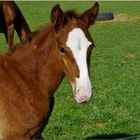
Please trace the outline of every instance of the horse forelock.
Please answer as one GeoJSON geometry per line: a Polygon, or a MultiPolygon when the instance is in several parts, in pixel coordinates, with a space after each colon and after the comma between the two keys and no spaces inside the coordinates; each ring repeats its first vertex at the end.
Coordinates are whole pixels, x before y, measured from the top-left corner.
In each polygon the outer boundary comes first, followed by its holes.
{"type": "Polygon", "coordinates": [[[77,14],[76,12],[72,10],[69,10],[64,13],[67,20],[68,19],[74,19],[79,18],[78,12],[77,14]]]}

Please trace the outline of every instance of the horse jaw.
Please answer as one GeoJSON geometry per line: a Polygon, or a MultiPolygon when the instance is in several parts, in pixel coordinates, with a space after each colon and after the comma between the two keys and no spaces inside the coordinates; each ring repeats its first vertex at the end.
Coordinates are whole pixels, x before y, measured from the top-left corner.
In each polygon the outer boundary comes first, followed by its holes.
{"type": "Polygon", "coordinates": [[[66,45],[67,44],[68,48],[69,47],[72,52],[78,66],[80,74],[79,78],[75,78],[75,83],[72,83],[73,92],[75,97],[75,100],[79,103],[81,103],[89,101],[90,97],[91,97],[92,93],[91,83],[89,77],[87,63],[87,50],[89,46],[91,43],[86,37],[83,31],[79,28],[75,28],[70,32],[69,33],[66,45]]]}

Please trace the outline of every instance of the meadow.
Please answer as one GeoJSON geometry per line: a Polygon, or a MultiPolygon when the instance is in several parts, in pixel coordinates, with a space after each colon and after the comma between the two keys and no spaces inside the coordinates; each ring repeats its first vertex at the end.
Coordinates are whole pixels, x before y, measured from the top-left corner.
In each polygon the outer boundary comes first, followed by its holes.
{"type": "MultiPolygon", "coordinates": [[[[55,102],[54,109],[47,125],[42,135],[46,139],[75,139],[84,139],[89,137],[96,138],[120,137],[137,134],[140,134],[140,2],[135,2],[131,1],[127,2],[112,2],[99,2],[100,7],[100,11],[109,11],[113,12],[116,18],[114,21],[97,22],[92,26],[90,28],[90,32],[94,40],[95,46],[92,52],[91,58],[90,75],[94,93],[93,96],[89,102],[84,104],[77,104],[73,97],[71,86],[65,77],[61,85],[55,94],[55,102]]],[[[36,30],[50,21],[50,16],[51,8],[58,2],[63,10],[73,9],[80,13],[93,5],[95,3],[91,1],[84,2],[84,1],[77,2],[73,1],[69,2],[60,1],[41,1],[43,2],[35,1],[16,1],[17,4],[23,13],[32,31],[36,30]]],[[[7,51],[7,45],[4,38],[4,35],[0,34],[0,52],[3,53],[7,51]]],[[[19,41],[16,34],[15,41],[19,41]]]]}

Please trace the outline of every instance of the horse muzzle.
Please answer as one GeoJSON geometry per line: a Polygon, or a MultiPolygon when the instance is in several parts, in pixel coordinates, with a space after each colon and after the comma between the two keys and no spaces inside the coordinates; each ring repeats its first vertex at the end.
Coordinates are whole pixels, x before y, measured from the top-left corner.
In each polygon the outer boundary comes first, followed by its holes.
{"type": "Polygon", "coordinates": [[[81,88],[77,88],[75,94],[75,99],[77,102],[78,103],[84,103],[89,101],[92,95],[92,91],[91,88],[85,89],[81,88]]]}

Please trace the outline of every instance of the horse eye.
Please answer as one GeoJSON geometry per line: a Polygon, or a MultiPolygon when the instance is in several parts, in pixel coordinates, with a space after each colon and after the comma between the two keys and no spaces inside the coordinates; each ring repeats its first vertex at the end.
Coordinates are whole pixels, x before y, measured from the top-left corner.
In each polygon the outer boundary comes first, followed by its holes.
{"type": "Polygon", "coordinates": [[[60,48],[60,51],[63,53],[65,53],[65,51],[66,53],[65,48],[60,48]]]}

